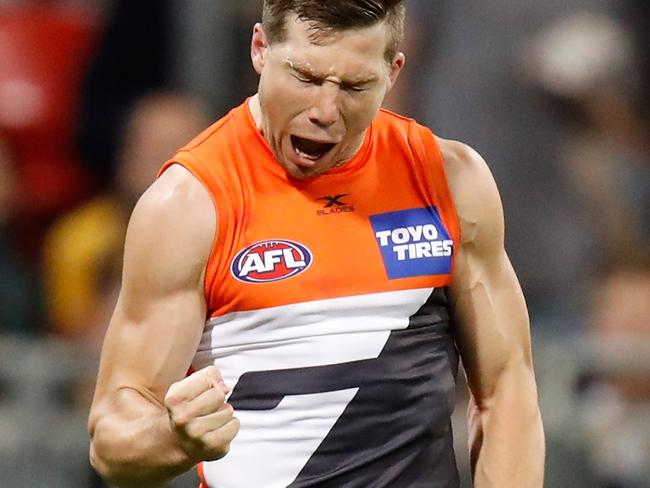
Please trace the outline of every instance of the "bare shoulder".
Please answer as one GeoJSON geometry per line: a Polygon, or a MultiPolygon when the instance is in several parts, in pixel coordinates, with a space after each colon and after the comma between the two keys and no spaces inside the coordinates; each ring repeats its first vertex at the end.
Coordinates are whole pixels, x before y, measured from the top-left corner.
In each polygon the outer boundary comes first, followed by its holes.
{"type": "Polygon", "coordinates": [[[437,137],[438,142],[444,161],[449,186],[460,222],[461,230],[461,245],[488,240],[496,244],[503,243],[503,210],[497,186],[490,170],[486,162],[479,153],[469,146],[458,141],[448,140],[437,137]]]}
{"type": "Polygon", "coordinates": [[[139,273],[158,277],[162,283],[168,277],[170,285],[180,278],[179,271],[187,273],[186,278],[194,277],[197,271],[202,270],[209,256],[217,225],[215,208],[209,194],[202,184],[187,170],[179,165],[174,165],[165,171],[140,198],[132,214],[127,232],[125,251],[125,267],[133,266],[139,273]],[[166,272],[174,276],[165,276],[166,272]]]}
{"type": "Polygon", "coordinates": [[[211,209],[214,217],[213,205],[209,193],[196,177],[183,167],[176,164],[168,168],[149,188],[140,199],[134,213],[139,211],[152,212],[161,217],[170,217],[185,216],[185,220],[191,224],[195,217],[205,217],[205,211],[211,209]]]}

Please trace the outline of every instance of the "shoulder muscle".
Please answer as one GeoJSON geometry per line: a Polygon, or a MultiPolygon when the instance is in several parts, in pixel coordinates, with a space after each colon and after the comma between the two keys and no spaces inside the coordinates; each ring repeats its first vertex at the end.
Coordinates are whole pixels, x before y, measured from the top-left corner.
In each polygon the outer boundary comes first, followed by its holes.
{"type": "Polygon", "coordinates": [[[137,296],[142,298],[152,293],[159,294],[172,293],[180,288],[194,288],[201,280],[204,268],[210,253],[216,230],[216,213],[208,192],[197,179],[181,166],[176,165],[169,168],[143,195],[134,209],[127,231],[124,262],[125,269],[123,286],[124,296],[137,296]]]}
{"type": "Polygon", "coordinates": [[[467,248],[472,247],[476,253],[495,253],[502,249],[504,244],[504,229],[503,210],[497,186],[486,162],[475,150],[463,143],[437,138],[442,152],[449,184],[461,227],[461,247],[467,248]]]}

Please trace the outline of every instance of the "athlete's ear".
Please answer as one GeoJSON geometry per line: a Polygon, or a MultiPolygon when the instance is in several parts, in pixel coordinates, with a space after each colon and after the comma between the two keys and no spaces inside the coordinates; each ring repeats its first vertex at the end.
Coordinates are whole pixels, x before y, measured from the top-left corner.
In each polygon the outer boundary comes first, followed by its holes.
{"type": "Polygon", "coordinates": [[[251,43],[251,58],[253,66],[256,72],[261,75],[263,69],[265,64],[268,46],[267,38],[261,23],[257,23],[254,25],[251,43]]]}
{"type": "Polygon", "coordinates": [[[389,78],[387,86],[387,93],[391,90],[395,83],[404,66],[406,61],[405,56],[402,52],[398,52],[393,59],[390,68],[389,78]]]}

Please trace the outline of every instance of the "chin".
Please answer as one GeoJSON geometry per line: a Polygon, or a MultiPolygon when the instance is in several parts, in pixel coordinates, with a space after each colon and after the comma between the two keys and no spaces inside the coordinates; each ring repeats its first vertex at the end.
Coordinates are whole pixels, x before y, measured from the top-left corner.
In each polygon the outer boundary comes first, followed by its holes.
{"type": "Polygon", "coordinates": [[[326,171],[320,163],[312,167],[308,167],[300,165],[294,162],[289,158],[276,156],[276,161],[285,171],[289,176],[295,179],[306,179],[317,176],[326,171]]]}
{"type": "Polygon", "coordinates": [[[318,168],[305,168],[295,165],[291,164],[290,166],[288,165],[283,166],[285,170],[289,175],[291,177],[295,179],[306,179],[317,176],[323,172],[318,170],[318,168]]]}

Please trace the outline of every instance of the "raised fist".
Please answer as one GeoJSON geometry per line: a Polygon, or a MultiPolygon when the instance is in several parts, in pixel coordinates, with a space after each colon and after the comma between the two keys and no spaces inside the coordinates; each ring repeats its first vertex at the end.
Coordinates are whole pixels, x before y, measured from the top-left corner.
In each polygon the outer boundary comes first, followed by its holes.
{"type": "Polygon", "coordinates": [[[176,435],[181,446],[190,457],[198,462],[205,460],[215,460],[223,457],[228,453],[231,442],[239,430],[239,420],[234,417],[234,411],[231,405],[225,402],[225,395],[229,392],[229,388],[224,383],[220,372],[216,366],[208,366],[171,385],[164,399],[164,403],[167,409],[172,430],[176,435]]]}

